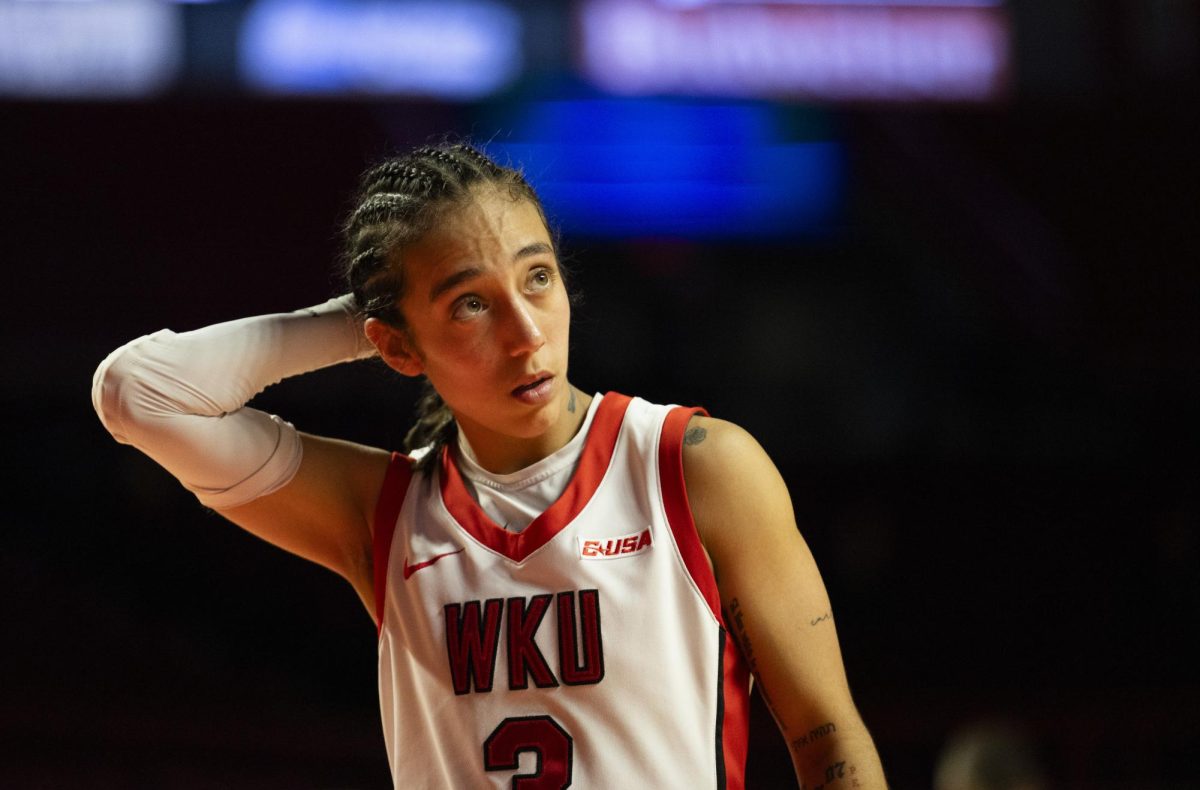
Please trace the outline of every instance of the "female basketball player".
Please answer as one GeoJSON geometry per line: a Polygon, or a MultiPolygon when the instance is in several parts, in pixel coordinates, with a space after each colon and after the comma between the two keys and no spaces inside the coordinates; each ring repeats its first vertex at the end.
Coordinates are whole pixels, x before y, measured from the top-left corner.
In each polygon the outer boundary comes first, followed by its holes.
{"type": "Polygon", "coordinates": [[[569,298],[540,203],[521,175],[463,144],[424,147],[367,171],[345,232],[348,295],[297,313],[253,317],[180,334],[162,330],[119,348],[96,371],[93,402],[108,431],[156,459],[205,503],[248,531],[338,573],[351,583],[379,627],[381,712],[396,787],[742,787],[749,672],[753,672],[787,740],[802,787],[883,788],[879,759],[848,691],[828,599],[815,563],[795,524],[787,489],[768,456],[744,430],[691,409],[658,406],[614,393],[589,395],[568,382],[569,298]],[[295,431],[287,422],[243,406],[255,393],[285,377],[373,354],[405,376],[424,376],[432,388],[405,455],[295,431]]]}

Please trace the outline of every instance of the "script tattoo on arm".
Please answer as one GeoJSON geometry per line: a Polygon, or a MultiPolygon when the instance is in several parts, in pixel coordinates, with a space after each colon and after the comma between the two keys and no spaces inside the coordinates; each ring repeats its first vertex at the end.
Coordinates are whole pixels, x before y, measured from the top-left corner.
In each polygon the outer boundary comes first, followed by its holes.
{"type": "Polygon", "coordinates": [[[688,428],[685,434],[683,441],[685,445],[697,445],[703,442],[707,435],[706,429],[698,427],[688,428]]]}
{"type": "Polygon", "coordinates": [[[820,739],[837,732],[837,726],[832,722],[827,722],[798,737],[791,742],[792,751],[798,751],[820,739]]]}
{"type": "MultiPolygon", "coordinates": [[[[734,633],[751,672],[757,677],[758,673],[757,664],[752,642],[746,630],[743,610],[738,599],[734,598],[730,603],[729,612],[734,628],[734,633]]],[[[787,731],[787,725],[778,715],[774,706],[760,678],[755,687],[761,695],[763,700],[782,730],[787,731]]],[[[703,433],[703,429],[697,429],[703,433]]]]}
{"type": "Polygon", "coordinates": [[[822,622],[826,621],[831,619],[831,614],[827,612],[823,615],[810,621],[810,626],[815,626],[822,622]]]}
{"type": "MultiPolygon", "coordinates": [[[[860,783],[856,777],[856,767],[852,765],[848,766],[843,761],[833,763],[826,767],[823,777],[824,783],[811,786],[811,790],[825,790],[841,783],[843,780],[849,779],[849,787],[854,788],[860,787],[860,783]]],[[[810,785],[804,784],[804,790],[810,790],[810,785]]]]}

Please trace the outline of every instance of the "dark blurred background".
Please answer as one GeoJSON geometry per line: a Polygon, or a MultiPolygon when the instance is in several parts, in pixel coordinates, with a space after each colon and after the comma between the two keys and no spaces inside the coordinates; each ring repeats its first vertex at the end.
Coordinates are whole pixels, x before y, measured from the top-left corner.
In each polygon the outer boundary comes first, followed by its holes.
{"type": "MultiPolygon", "coordinates": [[[[102,431],[88,400],[92,370],[111,349],[142,333],[306,306],[336,293],[337,230],[358,173],[378,156],[446,132],[465,134],[524,166],[547,200],[584,302],[575,315],[572,380],[586,390],[619,390],[662,402],[697,404],[754,432],[781,468],[833,599],[850,682],[894,788],[930,788],[948,742],[974,721],[1004,721],[1024,734],[1050,788],[1200,788],[1197,672],[1200,348],[1198,255],[1200,10],[1187,0],[874,3],[376,2],[104,3],[0,2],[0,248],[9,274],[3,311],[6,519],[1,545],[0,782],[4,787],[381,788],[389,783],[377,707],[374,627],[346,583],[249,536],[204,510],[164,472],[102,431]]],[[[415,387],[369,362],[288,381],[258,399],[305,430],[397,448],[412,414],[415,387]]],[[[751,787],[794,783],[783,741],[759,705],[752,725],[751,787]]]]}

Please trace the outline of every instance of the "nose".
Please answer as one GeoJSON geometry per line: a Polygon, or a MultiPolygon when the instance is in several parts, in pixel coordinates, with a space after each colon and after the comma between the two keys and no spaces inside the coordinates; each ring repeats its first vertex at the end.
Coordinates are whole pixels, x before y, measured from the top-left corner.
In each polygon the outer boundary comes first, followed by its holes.
{"type": "Polygon", "coordinates": [[[519,356],[531,353],[541,348],[546,341],[538,323],[536,315],[527,302],[518,297],[510,300],[505,317],[503,331],[506,348],[512,356],[519,356]]]}

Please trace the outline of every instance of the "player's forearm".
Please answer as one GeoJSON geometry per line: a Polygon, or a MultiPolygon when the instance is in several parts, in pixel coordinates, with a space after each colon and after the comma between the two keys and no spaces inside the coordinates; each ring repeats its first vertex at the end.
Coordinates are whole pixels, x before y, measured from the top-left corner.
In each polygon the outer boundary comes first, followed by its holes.
{"type": "Polygon", "coordinates": [[[882,767],[874,744],[865,728],[858,732],[844,734],[830,731],[827,724],[823,737],[817,729],[817,738],[804,744],[795,739],[792,744],[792,756],[801,790],[886,790],[886,783],[882,767]]]}
{"type": "Polygon", "coordinates": [[[231,508],[283,486],[298,469],[302,447],[294,428],[280,420],[243,406],[258,392],[283,378],[366,355],[370,345],[361,337],[347,297],[293,313],[245,318],[179,334],[165,330],[135,340],[110,354],[96,371],[92,390],[93,404],[102,423],[118,441],[135,446],[158,462],[212,508],[231,508]]]}
{"type": "Polygon", "coordinates": [[[108,355],[95,374],[92,400],[100,418],[119,441],[124,441],[124,423],[143,417],[178,413],[217,416],[236,410],[261,390],[283,378],[363,356],[371,350],[354,321],[348,296],[302,310],[238,319],[183,333],[161,330],[130,342],[108,355]]]}

